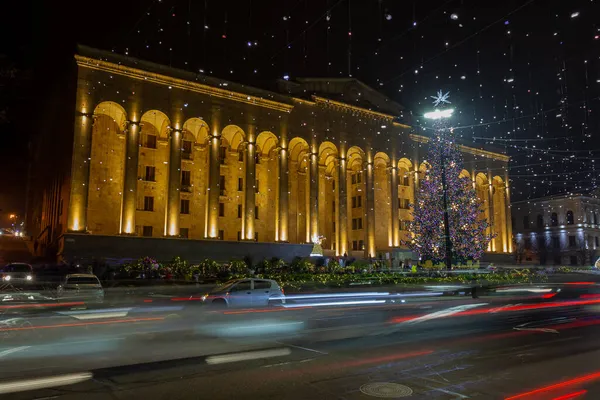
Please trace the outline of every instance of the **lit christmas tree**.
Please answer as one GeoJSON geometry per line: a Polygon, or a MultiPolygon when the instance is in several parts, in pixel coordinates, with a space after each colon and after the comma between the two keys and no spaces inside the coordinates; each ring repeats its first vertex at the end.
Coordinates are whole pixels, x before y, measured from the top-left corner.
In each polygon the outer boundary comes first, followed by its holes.
{"type": "MultiPolygon", "coordinates": [[[[480,259],[493,236],[486,233],[489,224],[482,216],[484,210],[469,179],[460,175],[463,168],[462,155],[452,129],[443,121],[453,113],[451,109],[437,110],[425,116],[434,120],[435,136],[430,139],[427,162],[430,166],[421,182],[412,211],[413,219],[408,226],[412,237],[404,244],[420,256],[422,260],[430,260],[435,264],[446,260],[446,245],[451,249],[450,255],[453,264],[480,259]],[[446,240],[444,218],[444,201],[447,205],[449,241],[446,240]],[[444,197],[444,179],[446,186],[446,192],[444,197]]],[[[434,104],[438,106],[448,102],[448,93],[438,92],[434,104]]]]}

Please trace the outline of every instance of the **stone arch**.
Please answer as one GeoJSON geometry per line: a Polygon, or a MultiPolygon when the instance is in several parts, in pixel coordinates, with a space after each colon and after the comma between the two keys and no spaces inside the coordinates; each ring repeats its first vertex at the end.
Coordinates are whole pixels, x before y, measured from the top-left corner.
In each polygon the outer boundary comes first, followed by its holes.
{"type": "Polygon", "coordinates": [[[409,159],[405,158],[401,158],[398,162],[398,181],[399,185],[404,186],[411,186],[414,179],[413,172],[413,164],[409,159]]]}
{"type": "Polygon", "coordinates": [[[459,177],[460,178],[466,179],[470,181],[471,179],[470,173],[466,170],[464,169],[460,172],[459,177]]]}
{"type": "MultiPolygon", "coordinates": [[[[477,173],[475,178],[476,186],[475,184],[476,193],[481,205],[481,212],[479,218],[490,222],[490,209],[489,205],[491,200],[489,194],[489,182],[487,176],[481,172],[477,173]]],[[[492,232],[490,227],[486,231],[487,234],[491,234],[492,232]]],[[[491,249],[491,242],[487,248],[489,252],[491,249]]]]}
{"type": "Polygon", "coordinates": [[[295,137],[288,144],[290,166],[289,164],[289,169],[288,186],[289,190],[288,227],[289,241],[299,243],[307,242],[310,236],[308,220],[309,216],[308,210],[309,204],[309,191],[307,175],[308,157],[310,150],[308,143],[303,138],[295,137]]]}
{"type": "Polygon", "coordinates": [[[273,133],[268,131],[264,131],[259,134],[256,140],[257,153],[264,157],[268,157],[272,151],[276,149],[279,143],[277,137],[273,133]]]}
{"type": "Polygon", "coordinates": [[[125,110],[122,106],[117,103],[110,101],[106,101],[98,104],[94,110],[94,116],[98,116],[103,115],[110,117],[114,121],[118,127],[122,130],[126,127],[127,118],[127,114],[125,110]]]}
{"type": "Polygon", "coordinates": [[[185,136],[189,134],[193,136],[194,142],[196,144],[203,145],[208,142],[209,134],[209,127],[207,123],[203,120],[199,118],[189,118],[183,125],[183,132],[185,136]]]}
{"type": "Polygon", "coordinates": [[[506,193],[504,180],[499,176],[495,176],[492,181],[493,183],[494,227],[493,226],[496,236],[494,240],[496,245],[495,246],[496,251],[508,252],[509,247],[507,230],[508,224],[506,210],[506,193]]]}
{"type": "Polygon", "coordinates": [[[125,110],[119,104],[109,101],[98,103],[94,111],[95,120],[92,129],[92,137],[90,153],[90,169],[89,173],[87,227],[93,234],[106,234],[111,235],[119,233],[120,229],[121,202],[125,162],[125,142],[122,135],[127,125],[127,116],[125,110]]]}
{"type": "Polygon", "coordinates": [[[386,248],[393,245],[392,205],[391,198],[391,172],[389,168],[391,165],[390,157],[384,152],[379,152],[374,155],[373,161],[374,165],[373,177],[374,199],[374,211],[375,223],[374,230],[375,236],[374,240],[375,244],[375,248],[380,249],[386,248]]]}
{"type": "Polygon", "coordinates": [[[358,170],[362,170],[363,166],[363,162],[365,161],[365,152],[357,146],[352,146],[354,147],[349,148],[347,152],[347,169],[356,171],[358,170]]]}
{"type": "Polygon", "coordinates": [[[322,143],[319,147],[319,153],[318,151],[319,159],[319,165],[324,166],[326,175],[330,177],[335,176],[335,168],[336,164],[335,162],[338,155],[338,150],[336,146],[331,142],[327,141],[322,143]]]}
{"type": "Polygon", "coordinates": [[[142,115],[141,121],[142,127],[142,131],[147,133],[156,135],[160,139],[167,140],[168,136],[168,132],[170,127],[170,121],[168,117],[162,112],[158,110],[149,110],[142,115]]]}
{"type": "Polygon", "coordinates": [[[238,151],[241,144],[246,140],[246,135],[244,131],[239,127],[235,125],[229,125],[224,127],[221,134],[222,142],[222,147],[228,147],[232,151],[238,151]]]}

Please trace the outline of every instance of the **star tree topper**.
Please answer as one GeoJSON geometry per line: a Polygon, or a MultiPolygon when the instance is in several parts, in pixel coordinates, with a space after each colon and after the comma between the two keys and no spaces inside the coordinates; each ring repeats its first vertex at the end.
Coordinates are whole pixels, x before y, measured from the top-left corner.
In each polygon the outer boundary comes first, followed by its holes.
{"type": "Polygon", "coordinates": [[[437,107],[444,104],[450,104],[452,103],[448,100],[449,96],[449,92],[444,93],[440,90],[439,89],[436,96],[430,96],[433,100],[434,98],[433,105],[437,107]]]}

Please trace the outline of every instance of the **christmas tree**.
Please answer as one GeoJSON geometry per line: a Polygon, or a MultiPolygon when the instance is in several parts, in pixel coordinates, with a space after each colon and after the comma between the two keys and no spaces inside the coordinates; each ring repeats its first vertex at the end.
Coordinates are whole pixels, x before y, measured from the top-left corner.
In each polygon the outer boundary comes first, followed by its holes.
{"type": "MultiPolygon", "coordinates": [[[[463,168],[462,156],[453,131],[443,120],[452,114],[452,110],[437,110],[428,116],[434,119],[435,136],[430,139],[427,161],[429,165],[416,197],[416,202],[412,206],[413,221],[408,225],[412,237],[404,243],[424,260],[430,260],[435,264],[443,261],[446,256],[446,242],[444,218],[444,177],[446,185],[446,198],[451,255],[453,264],[480,259],[493,236],[487,234],[488,222],[482,218],[483,208],[469,179],[460,175],[463,168]]],[[[447,102],[448,94],[439,93],[434,97],[436,106],[447,102]]]]}

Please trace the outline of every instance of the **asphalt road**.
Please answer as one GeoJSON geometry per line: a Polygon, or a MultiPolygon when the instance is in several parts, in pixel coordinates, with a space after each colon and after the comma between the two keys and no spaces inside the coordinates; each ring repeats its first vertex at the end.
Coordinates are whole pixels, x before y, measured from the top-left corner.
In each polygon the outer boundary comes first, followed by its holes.
{"type": "Polygon", "coordinates": [[[431,301],[420,300],[402,304],[387,304],[379,306],[232,310],[216,311],[186,307],[180,311],[153,309],[149,312],[98,320],[74,321],[72,315],[45,313],[30,321],[40,329],[19,331],[19,335],[5,338],[0,347],[0,393],[10,381],[85,372],[84,382],[55,388],[7,394],[2,398],[15,399],[57,398],[62,399],[229,399],[233,398],[282,399],[363,399],[374,398],[364,392],[399,398],[402,393],[412,393],[414,399],[600,399],[600,301],[595,285],[566,285],[562,293],[574,292],[573,296],[546,298],[513,296],[431,301]],[[24,332],[43,333],[37,337],[20,336],[24,332]]]}

